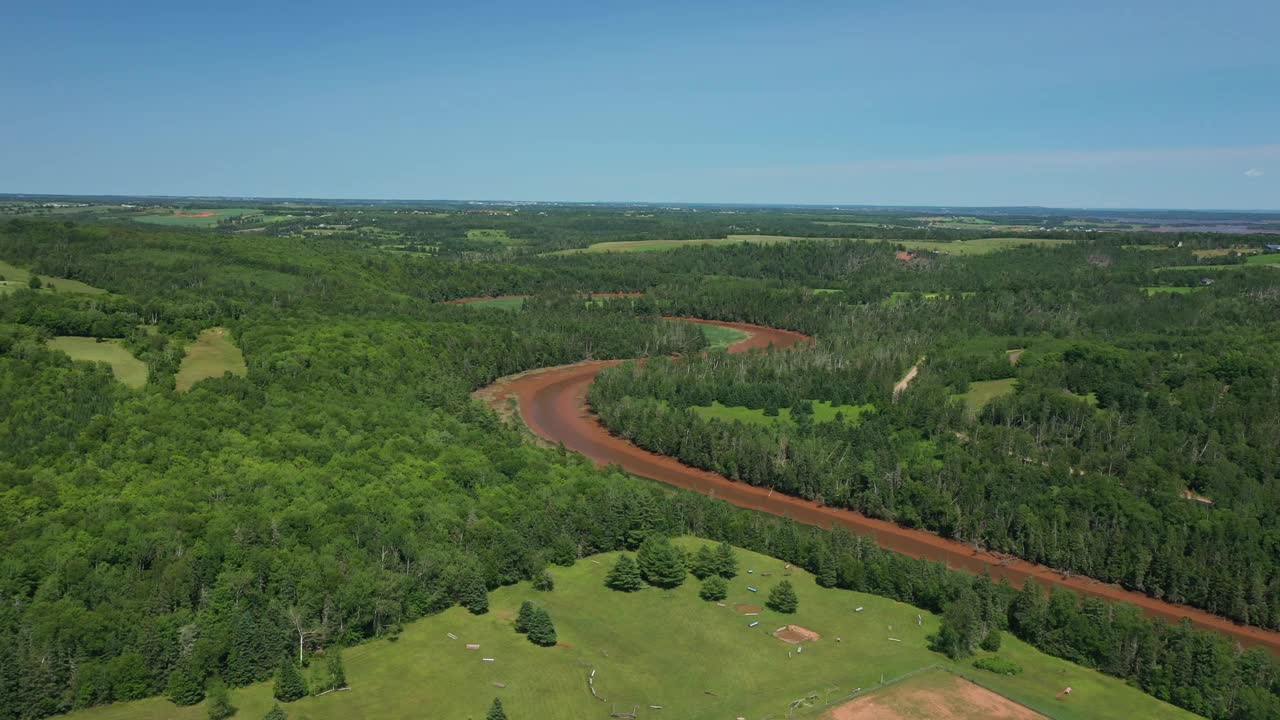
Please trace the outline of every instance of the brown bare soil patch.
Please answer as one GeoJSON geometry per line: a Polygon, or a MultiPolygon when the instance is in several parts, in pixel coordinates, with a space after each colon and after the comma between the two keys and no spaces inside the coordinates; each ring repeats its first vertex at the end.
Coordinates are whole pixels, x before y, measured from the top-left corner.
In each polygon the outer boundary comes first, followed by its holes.
{"type": "Polygon", "coordinates": [[[188,218],[206,218],[214,216],[216,213],[212,211],[205,211],[190,213],[192,212],[181,212],[179,211],[174,213],[174,216],[188,218]]]}
{"type": "Polygon", "coordinates": [[[830,710],[822,716],[823,720],[979,720],[1044,720],[1044,716],[988,690],[955,676],[940,671],[910,679],[869,695],[861,697],[830,710]]]}
{"type": "Polygon", "coordinates": [[[1025,351],[1025,349],[1013,349],[1006,351],[1010,364],[1016,365],[1025,351]]]}
{"type": "Polygon", "coordinates": [[[756,615],[760,613],[762,609],[758,606],[744,603],[738,603],[733,606],[733,608],[739,615],[756,615]]]}
{"type": "Polygon", "coordinates": [[[777,630],[773,633],[774,637],[792,644],[797,644],[808,641],[816,641],[821,639],[821,635],[813,631],[798,625],[790,624],[777,630]]]}

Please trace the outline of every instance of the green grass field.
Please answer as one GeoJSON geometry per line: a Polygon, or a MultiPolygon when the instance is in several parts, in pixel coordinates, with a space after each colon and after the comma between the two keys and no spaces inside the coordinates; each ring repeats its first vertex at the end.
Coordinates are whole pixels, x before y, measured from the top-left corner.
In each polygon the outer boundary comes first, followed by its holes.
{"type": "Polygon", "coordinates": [[[687,323],[697,327],[703,334],[711,348],[724,348],[746,339],[751,335],[747,332],[734,328],[698,323],[687,323]]]}
{"type": "MultiPolygon", "coordinates": [[[[785,568],[782,561],[739,550],[741,576],[731,580],[725,608],[698,598],[696,578],[671,591],[650,588],[629,595],[604,589],[602,580],[617,554],[600,555],[569,568],[552,568],[556,590],[539,594],[527,582],[493,591],[488,615],[474,616],[457,607],[408,625],[397,641],[377,640],[344,652],[350,691],[307,698],[285,706],[292,720],[482,718],[493,698],[501,696],[509,718],[548,720],[607,719],[611,709],[642,708],[641,717],[702,719],[782,717],[789,703],[813,691],[828,701],[934,663],[948,664],[944,656],[927,649],[927,636],[936,630],[938,619],[909,605],[870,595],[818,587],[807,572],[785,568]],[[563,647],[538,648],[516,633],[510,625],[522,600],[534,600],[549,610],[563,647]],[[787,617],[765,609],[759,616],[741,616],[733,610],[734,603],[764,604],[762,595],[788,572],[799,596],[799,612],[787,617]],[[773,630],[790,622],[822,634],[822,640],[805,643],[803,652],[770,636],[773,630]],[[595,686],[605,703],[592,698],[586,682],[593,669],[595,686]],[[663,705],[664,711],[649,711],[648,705],[663,705]]],[[[1026,672],[1011,679],[971,668],[967,662],[958,667],[991,689],[1025,704],[1055,706],[1053,696],[1066,684],[1075,688],[1070,703],[1058,703],[1052,716],[1061,720],[1182,720],[1194,717],[1113,679],[1040,653],[1008,637],[999,654],[1021,663],[1026,672]]],[[[161,698],[78,711],[65,717],[77,720],[197,720],[206,717],[203,706],[178,708],[161,698]]],[[[270,684],[260,683],[231,692],[238,718],[261,718],[271,706],[270,684]]],[[[680,542],[691,550],[703,541],[688,539],[680,542]]]]}
{"type": "Polygon", "coordinates": [[[145,386],[148,376],[148,369],[145,363],[135,357],[117,339],[101,340],[92,337],[60,336],[49,340],[49,347],[64,352],[74,360],[93,362],[103,362],[109,364],[117,380],[133,389],[145,386]]]}
{"type": "MultiPolygon", "coordinates": [[[[946,300],[956,298],[969,298],[974,297],[978,294],[973,291],[963,291],[958,293],[940,292],[930,292],[920,293],[923,300],[946,300]]],[[[911,299],[916,293],[909,291],[893,291],[889,297],[882,301],[882,304],[889,306],[898,305],[911,299]]]]}
{"type": "Polygon", "coordinates": [[[180,393],[189,390],[195,383],[205,379],[221,377],[226,373],[243,376],[248,372],[242,352],[233,342],[229,333],[225,328],[215,327],[203,331],[189,347],[176,376],[176,388],[180,393]]]}
{"type": "Polygon", "coordinates": [[[471,229],[466,231],[466,237],[470,240],[476,240],[496,242],[504,244],[524,244],[528,241],[518,238],[511,238],[505,229],[471,229]]]}
{"type": "Polygon", "coordinates": [[[593,244],[587,248],[557,251],[549,254],[557,255],[583,253],[622,252],[647,252],[672,250],[680,248],[708,245],[725,245],[743,243],[775,243],[814,239],[782,236],[748,235],[730,235],[724,238],[673,240],[613,241],[593,244]]]}
{"type": "Polygon", "coordinates": [[[136,221],[150,224],[186,227],[214,227],[218,221],[229,218],[261,213],[259,210],[247,208],[187,208],[179,210],[167,211],[162,213],[138,215],[132,218],[136,221]],[[211,213],[211,215],[201,217],[205,213],[211,213]]]}
{"type": "Polygon", "coordinates": [[[1157,271],[1195,270],[1201,271],[1237,270],[1269,266],[1280,268],[1280,253],[1250,255],[1243,263],[1211,265],[1197,265],[1169,266],[1157,268],[1157,271]]]}
{"type": "Polygon", "coordinates": [[[1015,388],[1016,378],[971,382],[966,393],[959,394],[955,396],[963,400],[967,409],[971,414],[975,414],[993,399],[1012,393],[1015,388]]]}
{"type": "Polygon", "coordinates": [[[888,242],[901,245],[911,250],[933,252],[950,255],[978,255],[1022,247],[1054,247],[1067,244],[1069,240],[1026,238],[1004,238],[994,237],[963,241],[947,242],[906,240],[888,242]]]}
{"type": "MultiPolygon", "coordinates": [[[[89,294],[104,294],[108,291],[75,280],[41,275],[39,277],[43,283],[42,292],[89,294]]],[[[28,270],[0,261],[0,288],[0,295],[27,288],[32,273],[28,270]]]]}
{"type": "Polygon", "coordinates": [[[461,304],[465,307],[480,309],[521,310],[524,302],[524,297],[503,297],[501,298],[487,298],[461,304]]]}
{"type": "Polygon", "coordinates": [[[1148,295],[1167,294],[1189,294],[1195,291],[1204,289],[1204,286],[1147,286],[1140,289],[1148,295]]]}
{"type": "MultiPolygon", "coordinates": [[[[691,409],[703,418],[728,422],[737,421],[754,424],[767,425],[792,422],[790,408],[780,408],[777,416],[766,416],[763,409],[750,408],[742,406],[727,406],[715,401],[711,406],[693,406],[691,409]]],[[[876,411],[875,405],[867,404],[858,406],[850,405],[833,406],[829,401],[814,402],[814,422],[830,422],[835,420],[837,414],[843,414],[845,421],[856,425],[863,414],[876,411]]]]}

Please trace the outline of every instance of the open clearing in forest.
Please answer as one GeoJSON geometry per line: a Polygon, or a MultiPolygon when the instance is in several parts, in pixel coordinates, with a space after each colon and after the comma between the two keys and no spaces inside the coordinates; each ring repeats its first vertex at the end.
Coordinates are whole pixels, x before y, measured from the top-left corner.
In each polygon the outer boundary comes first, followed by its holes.
{"type": "Polygon", "coordinates": [[[502,229],[470,229],[466,231],[466,238],[469,240],[474,240],[496,242],[503,244],[524,244],[528,241],[518,238],[511,238],[506,230],[502,229]]]}
{"type": "Polygon", "coordinates": [[[1244,263],[1204,265],[1169,266],[1157,268],[1157,271],[1169,271],[1190,270],[1205,271],[1236,270],[1269,266],[1280,268],[1280,253],[1254,254],[1246,258],[1244,263]]]}
{"type": "MultiPolygon", "coordinates": [[[[709,406],[693,406],[689,408],[705,419],[729,422],[738,421],[752,424],[771,425],[782,423],[794,424],[790,408],[779,408],[777,415],[772,416],[766,415],[763,409],[740,406],[726,406],[718,402],[714,402],[709,406]]],[[[833,405],[828,401],[813,401],[814,412],[813,419],[815,423],[831,422],[836,420],[837,415],[842,415],[845,422],[856,426],[864,414],[874,412],[876,408],[873,404],[855,405],[833,405]]]]}
{"type": "Polygon", "coordinates": [[[60,336],[50,340],[48,344],[50,348],[64,352],[74,360],[93,362],[103,362],[109,364],[117,380],[131,388],[141,388],[147,383],[148,369],[145,363],[138,359],[117,339],[100,339],[91,337],[69,336],[60,336]]]}
{"type": "Polygon", "coordinates": [[[1140,288],[1146,295],[1168,294],[1189,294],[1195,291],[1204,289],[1206,286],[1148,286],[1140,288]]]}
{"type": "Polygon", "coordinates": [[[674,250],[679,248],[712,245],[725,245],[743,243],[773,243],[820,239],[783,236],[751,235],[729,235],[724,238],[693,239],[687,240],[661,240],[615,241],[595,243],[584,249],[574,249],[558,251],[549,254],[601,253],[606,252],[644,252],[674,250]]]}
{"type": "MultiPolygon", "coordinates": [[[[778,560],[739,550],[739,576],[731,580],[725,606],[698,598],[699,581],[690,576],[680,588],[623,593],[607,590],[602,583],[618,554],[600,554],[568,568],[551,567],[556,589],[542,594],[525,582],[492,591],[488,614],[475,617],[459,607],[407,624],[397,641],[377,640],[343,652],[350,689],[283,705],[294,720],[481,718],[495,696],[501,698],[509,717],[545,720],[608,720],[611,709],[641,708],[640,718],[707,720],[741,717],[783,716],[790,702],[815,692],[826,703],[919,668],[946,661],[945,656],[928,650],[926,636],[937,629],[938,619],[911,606],[873,595],[818,587],[810,574],[778,560]],[[538,648],[513,631],[511,622],[523,600],[533,600],[548,609],[563,647],[538,648]],[[758,617],[735,613],[734,603],[757,602],[789,572],[799,599],[798,613],[786,616],[764,608],[758,617]],[[819,633],[823,639],[798,646],[782,643],[770,633],[791,622],[819,633]],[[605,702],[593,699],[586,680],[595,669],[594,686],[605,702]],[[649,711],[648,705],[664,705],[663,711],[649,711]]],[[[1042,654],[1007,636],[999,654],[1025,667],[1024,675],[1009,677],[986,673],[983,684],[1020,702],[1054,704],[1054,694],[1069,684],[1076,689],[1059,720],[1187,720],[1195,716],[1160,702],[1119,681],[1042,654]]],[[[204,705],[180,708],[158,698],[95,708],[66,716],[78,720],[204,720],[204,705]]],[[[271,707],[271,686],[265,681],[230,693],[239,718],[261,718],[271,707]]],[[[687,539],[678,542],[691,551],[706,541],[687,539]]],[[[966,661],[958,666],[969,674],[983,673],[966,661]]]]}
{"type": "Polygon", "coordinates": [[[911,240],[895,240],[885,241],[904,246],[910,250],[951,255],[978,255],[1022,247],[1055,247],[1066,244],[1072,241],[1058,239],[994,237],[971,240],[947,242],[911,240]]]}
{"type": "MultiPolygon", "coordinates": [[[[41,292],[88,294],[106,294],[106,290],[92,286],[82,282],[70,279],[39,275],[42,282],[41,292]]],[[[21,289],[27,289],[32,274],[30,271],[8,263],[0,261],[0,294],[1,295],[21,289]]]]}
{"type": "Polygon", "coordinates": [[[749,337],[749,333],[735,328],[676,320],[671,322],[683,322],[699,329],[707,340],[710,348],[726,348],[749,337]]]}
{"type": "Polygon", "coordinates": [[[924,300],[948,300],[960,298],[969,298],[974,297],[978,294],[973,291],[951,292],[928,292],[918,293],[914,291],[893,291],[889,297],[882,301],[882,304],[889,306],[894,306],[910,301],[917,295],[924,300]]]}
{"type": "Polygon", "coordinates": [[[1011,378],[995,380],[977,381],[970,382],[968,391],[957,395],[956,398],[963,400],[969,413],[976,414],[991,401],[999,397],[1012,393],[1015,388],[1016,378],[1011,378]]]}
{"type": "Polygon", "coordinates": [[[980,686],[942,670],[933,670],[907,679],[834,708],[821,716],[824,720],[1042,720],[1044,716],[980,686]]]}
{"type": "Polygon", "coordinates": [[[187,227],[215,227],[220,220],[248,215],[261,214],[260,210],[248,208],[215,208],[211,209],[184,209],[134,216],[135,221],[151,224],[187,227]]]}
{"type": "Polygon", "coordinates": [[[229,332],[224,328],[216,327],[204,330],[188,348],[176,377],[176,388],[180,393],[189,390],[195,383],[205,379],[222,377],[226,373],[242,376],[246,375],[247,369],[242,352],[233,342],[229,332]]]}

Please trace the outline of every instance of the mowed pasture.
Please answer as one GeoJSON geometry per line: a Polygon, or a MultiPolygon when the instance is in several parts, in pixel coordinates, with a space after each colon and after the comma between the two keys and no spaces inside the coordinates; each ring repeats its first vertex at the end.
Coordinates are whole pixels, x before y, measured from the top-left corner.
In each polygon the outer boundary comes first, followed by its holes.
{"type": "Polygon", "coordinates": [[[1280,253],[1252,254],[1241,263],[1201,265],[1168,266],[1156,269],[1159,271],[1172,271],[1185,270],[1208,271],[1237,270],[1261,267],[1267,267],[1280,268],[1280,253]]]}
{"type": "Polygon", "coordinates": [[[132,217],[135,221],[149,224],[186,227],[213,227],[222,220],[250,215],[261,214],[260,210],[249,208],[210,208],[206,209],[192,208],[185,208],[155,213],[142,214],[132,217]]]}
{"type": "Polygon", "coordinates": [[[148,378],[148,369],[145,363],[137,358],[117,339],[105,339],[75,336],[59,336],[50,340],[48,344],[50,348],[63,352],[75,360],[80,361],[108,363],[118,381],[134,389],[144,387],[148,378]]]}
{"type": "Polygon", "coordinates": [[[980,255],[1023,247],[1050,248],[1068,244],[1070,240],[1054,239],[1002,237],[992,237],[972,240],[945,242],[935,241],[903,240],[887,241],[914,251],[935,253],[949,255],[980,255]]]}
{"type": "Polygon", "coordinates": [[[725,245],[744,243],[762,243],[766,244],[816,239],[798,237],[758,235],[729,235],[724,238],[693,239],[687,240],[659,240],[615,241],[595,243],[584,249],[574,249],[558,251],[550,254],[558,255],[582,253],[627,252],[648,252],[673,250],[686,247],[725,245]]]}
{"type": "MultiPolygon", "coordinates": [[[[640,708],[640,718],[682,718],[689,720],[783,717],[790,703],[815,692],[819,699],[808,716],[820,715],[820,705],[936,663],[979,674],[967,661],[956,667],[928,648],[927,636],[937,630],[938,618],[908,605],[872,595],[818,587],[810,574],[775,559],[739,550],[740,575],[730,581],[724,607],[698,598],[699,582],[691,576],[676,590],[645,589],[632,594],[609,591],[602,583],[618,554],[595,555],[568,568],[551,567],[556,589],[542,594],[523,582],[491,592],[489,613],[476,617],[457,607],[409,624],[396,640],[377,640],[343,652],[350,691],[307,698],[284,706],[292,720],[482,718],[494,697],[501,697],[509,717],[548,720],[608,719],[610,712],[640,708]],[[523,600],[532,600],[547,609],[556,627],[560,646],[541,649],[513,630],[512,622],[523,600]],[[740,602],[763,606],[764,594],[789,573],[800,601],[796,615],[782,615],[766,609],[756,616],[740,616],[732,607],[740,602]],[[774,637],[772,631],[791,622],[818,632],[822,639],[794,646],[774,637]],[[592,671],[600,701],[592,697],[587,681],[592,671]]],[[[988,673],[982,684],[1021,703],[1055,705],[1054,694],[1068,683],[1076,692],[1051,718],[1109,720],[1181,720],[1194,717],[1113,679],[1040,653],[1008,637],[999,655],[1013,659],[1027,670],[1013,678],[988,673]]],[[[198,720],[207,716],[203,705],[179,708],[160,698],[78,711],[67,716],[76,720],[198,720]]],[[[272,707],[271,686],[266,682],[231,691],[238,718],[260,718],[272,707]]],[[[687,538],[679,542],[689,551],[706,542],[687,538]]]]}
{"type": "Polygon", "coordinates": [[[176,389],[180,392],[189,391],[194,384],[204,379],[221,377],[227,373],[242,376],[246,375],[247,368],[242,352],[233,342],[229,332],[224,328],[216,327],[202,331],[195,341],[188,347],[176,377],[176,389]]]}
{"type": "MultiPolygon", "coordinates": [[[[856,240],[860,238],[823,238],[761,235],[730,235],[724,238],[672,240],[615,241],[596,243],[584,249],[561,250],[549,254],[558,255],[581,253],[620,252],[647,252],[672,250],[684,247],[746,243],[775,243],[801,241],[856,240]]],[[[1065,240],[1026,238],[984,238],[966,241],[945,242],[933,241],[868,239],[867,242],[883,242],[902,246],[915,251],[954,255],[974,255],[1027,246],[1040,247],[1051,247],[1071,242],[1065,240]]]]}
{"type": "MultiPolygon", "coordinates": [[[[82,294],[105,294],[107,291],[76,280],[42,275],[37,275],[42,282],[41,292],[60,292],[82,294]]],[[[29,270],[1,261],[0,263],[0,287],[0,295],[28,288],[32,274],[29,270]]]]}

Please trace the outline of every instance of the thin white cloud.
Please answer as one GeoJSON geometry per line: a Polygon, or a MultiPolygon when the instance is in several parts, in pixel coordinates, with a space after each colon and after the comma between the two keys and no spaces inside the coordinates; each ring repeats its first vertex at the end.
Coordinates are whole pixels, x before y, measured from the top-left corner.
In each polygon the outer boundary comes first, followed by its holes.
{"type": "MultiPolygon", "coordinates": [[[[861,159],[847,162],[795,166],[743,167],[726,169],[732,174],[747,177],[842,177],[894,172],[924,173],[950,171],[1028,172],[1070,169],[1098,169],[1106,167],[1172,167],[1265,159],[1280,159],[1280,145],[1134,149],[1022,151],[998,153],[962,153],[922,157],[861,159]]],[[[1260,177],[1264,172],[1255,168],[1244,173],[1250,177],[1260,177]]]]}
{"type": "Polygon", "coordinates": [[[1261,176],[1265,175],[1265,171],[1256,168],[1252,168],[1245,171],[1244,175],[1251,178],[1261,177],[1261,176]]]}

